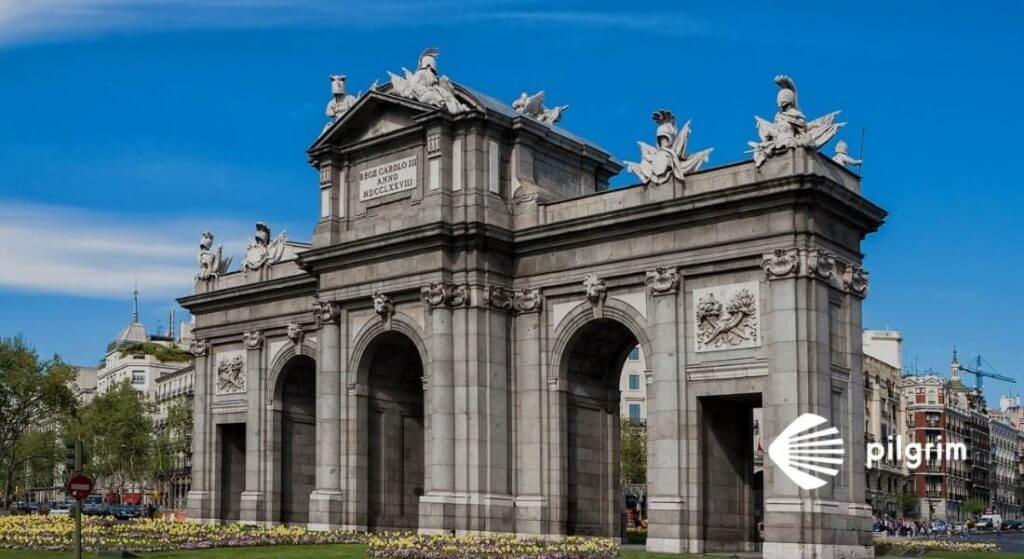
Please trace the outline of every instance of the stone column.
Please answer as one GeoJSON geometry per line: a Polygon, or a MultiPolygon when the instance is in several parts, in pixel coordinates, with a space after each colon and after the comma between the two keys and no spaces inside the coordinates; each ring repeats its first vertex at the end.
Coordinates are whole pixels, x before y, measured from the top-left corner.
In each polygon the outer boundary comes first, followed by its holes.
{"type": "Polygon", "coordinates": [[[265,412],[265,400],[264,395],[266,380],[266,374],[263,356],[264,334],[258,330],[254,329],[243,333],[243,341],[246,348],[246,388],[247,412],[245,446],[245,481],[241,499],[240,522],[248,524],[263,524],[269,520],[266,516],[266,495],[261,475],[263,471],[262,454],[262,419],[265,412]]]}
{"type": "Polygon", "coordinates": [[[316,476],[316,488],[310,496],[310,509],[309,524],[311,529],[328,529],[340,527],[344,522],[342,517],[344,498],[340,485],[341,477],[341,448],[340,444],[342,424],[342,372],[340,342],[340,329],[338,323],[340,308],[336,302],[318,302],[315,315],[320,325],[318,339],[319,357],[317,365],[316,390],[317,459],[316,476]]]}
{"type": "Polygon", "coordinates": [[[194,357],[194,387],[192,461],[192,471],[191,484],[186,499],[186,515],[192,521],[213,521],[211,490],[208,486],[210,471],[216,462],[215,457],[209,451],[210,438],[207,417],[209,406],[209,391],[211,380],[209,345],[206,340],[197,339],[190,345],[190,350],[194,357]]]}
{"type": "MultiPolygon", "coordinates": [[[[764,267],[768,281],[765,338],[769,352],[769,377],[766,385],[763,412],[763,438],[769,442],[802,413],[817,413],[839,428],[848,449],[854,444],[863,445],[863,439],[853,440],[849,422],[863,424],[864,405],[862,388],[858,392],[861,401],[843,411],[841,402],[850,395],[849,384],[863,383],[863,370],[852,371],[848,365],[833,364],[829,337],[840,334],[831,330],[830,293],[838,287],[835,266],[818,249],[779,248],[764,257],[764,267]]],[[[864,504],[863,483],[858,484],[859,495],[851,495],[843,476],[858,468],[863,479],[863,451],[851,450],[840,467],[840,475],[819,489],[805,490],[797,486],[769,459],[764,460],[765,538],[762,552],[765,558],[871,557],[870,508],[864,504]]],[[[845,312],[859,312],[859,308],[847,308],[845,312]]]]}
{"type": "Polygon", "coordinates": [[[456,505],[458,523],[455,529],[485,532],[512,531],[514,524],[514,507],[508,480],[510,457],[508,381],[509,319],[507,311],[495,312],[479,306],[465,308],[463,295],[449,302],[454,306],[453,343],[455,359],[456,468],[457,472],[455,490],[462,503],[456,505]]]}
{"type": "Polygon", "coordinates": [[[515,498],[516,532],[526,534],[546,534],[550,504],[544,490],[545,475],[544,448],[548,438],[542,427],[545,423],[544,402],[544,393],[548,388],[542,364],[543,343],[541,313],[526,313],[515,317],[516,352],[514,361],[517,405],[515,416],[516,424],[517,452],[515,498]]]}
{"type": "Polygon", "coordinates": [[[687,495],[697,495],[696,491],[689,491],[689,482],[696,483],[696,477],[690,475],[690,457],[697,452],[696,444],[691,448],[684,448],[688,441],[693,440],[686,412],[687,398],[684,374],[685,336],[680,325],[686,322],[680,318],[680,287],[681,279],[676,269],[658,268],[647,274],[646,282],[650,296],[649,319],[655,333],[651,341],[650,355],[644,355],[649,375],[647,393],[648,478],[649,498],[649,535],[646,546],[649,551],[673,553],[700,552],[691,545],[691,539],[699,536],[698,527],[690,526],[696,504],[687,500],[687,495]]]}
{"type": "MultiPolygon", "coordinates": [[[[428,361],[425,365],[427,393],[425,397],[425,414],[430,415],[428,443],[430,449],[425,478],[428,482],[424,495],[420,498],[419,517],[419,531],[424,533],[441,532],[452,528],[448,525],[455,516],[455,421],[452,307],[447,301],[453,301],[456,293],[450,284],[432,284],[421,289],[421,297],[429,307],[428,361]]],[[[460,287],[459,292],[464,301],[465,291],[460,287]]]]}

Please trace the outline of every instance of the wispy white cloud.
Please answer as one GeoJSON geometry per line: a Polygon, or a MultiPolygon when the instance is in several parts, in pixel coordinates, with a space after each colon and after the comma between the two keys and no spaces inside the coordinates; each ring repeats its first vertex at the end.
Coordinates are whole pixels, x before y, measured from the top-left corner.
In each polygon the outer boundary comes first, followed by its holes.
{"type": "Polygon", "coordinates": [[[703,23],[680,13],[603,12],[594,10],[553,10],[536,7],[546,5],[535,0],[380,0],[374,2],[331,0],[0,0],[0,45],[42,41],[62,40],[115,33],[194,29],[224,29],[343,24],[366,29],[404,27],[441,26],[473,21],[511,22],[530,25],[566,25],[580,27],[622,29],[653,34],[681,35],[704,34],[708,29],[703,23]]]}
{"type": "MultiPolygon", "coordinates": [[[[145,217],[77,210],[65,207],[5,202],[0,200],[0,237],[3,241],[0,290],[31,291],[95,297],[125,297],[136,280],[148,296],[178,296],[189,292],[195,268],[196,245],[202,229],[195,219],[149,219],[145,217]]],[[[238,223],[221,223],[217,232],[228,238],[227,248],[237,250],[244,246],[245,227],[238,223]]]]}

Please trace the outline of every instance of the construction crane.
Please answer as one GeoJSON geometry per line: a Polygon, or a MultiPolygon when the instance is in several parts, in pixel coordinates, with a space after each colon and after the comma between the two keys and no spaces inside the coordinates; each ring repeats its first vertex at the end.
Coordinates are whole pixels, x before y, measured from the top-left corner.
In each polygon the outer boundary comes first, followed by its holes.
{"type": "Polygon", "coordinates": [[[974,375],[976,379],[976,387],[980,392],[983,385],[983,378],[987,377],[1011,383],[1017,383],[1015,379],[1008,377],[992,371],[994,368],[984,360],[980,354],[973,360],[975,366],[972,368],[959,364],[954,350],[954,367],[961,372],[968,373],[974,375]],[[982,370],[983,362],[990,370],[982,370]]]}

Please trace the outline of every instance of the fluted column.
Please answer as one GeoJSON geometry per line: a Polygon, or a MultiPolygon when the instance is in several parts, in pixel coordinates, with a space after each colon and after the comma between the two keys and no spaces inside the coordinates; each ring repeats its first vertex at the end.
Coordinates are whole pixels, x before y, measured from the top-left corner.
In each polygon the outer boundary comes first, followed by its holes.
{"type": "Polygon", "coordinates": [[[310,529],[328,529],[341,526],[344,501],[340,485],[341,473],[342,383],[339,316],[340,308],[336,302],[324,302],[316,303],[316,317],[320,327],[318,338],[319,357],[317,362],[316,399],[317,450],[316,455],[316,488],[310,496],[310,529]]]}

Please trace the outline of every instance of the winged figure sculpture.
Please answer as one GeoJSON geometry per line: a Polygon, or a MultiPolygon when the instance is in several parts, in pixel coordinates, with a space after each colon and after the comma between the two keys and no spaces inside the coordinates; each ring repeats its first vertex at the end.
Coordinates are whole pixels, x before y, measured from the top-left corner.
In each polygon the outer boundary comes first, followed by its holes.
{"type": "Polygon", "coordinates": [[[553,124],[557,122],[561,119],[562,115],[569,107],[569,105],[556,106],[552,108],[548,108],[544,106],[545,96],[545,92],[542,90],[537,93],[529,96],[525,91],[513,102],[512,106],[515,111],[524,114],[541,122],[549,124],[553,124]]]}

